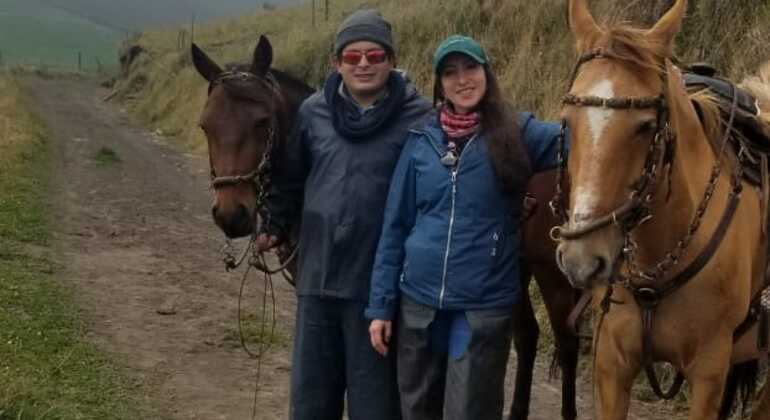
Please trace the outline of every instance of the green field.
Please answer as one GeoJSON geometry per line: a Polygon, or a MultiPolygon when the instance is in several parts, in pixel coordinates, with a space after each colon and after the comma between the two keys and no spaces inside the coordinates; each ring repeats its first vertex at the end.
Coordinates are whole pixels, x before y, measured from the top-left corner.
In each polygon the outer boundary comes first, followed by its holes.
{"type": "Polygon", "coordinates": [[[97,71],[100,65],[105,70],[117,67],[117,47],[124,35],[121,31],[96,24],[84,19],[48,6],[16,0],[0,0],[0,53],[3,65],[28,65],[43,66],[59,69],[77,70],[80,55],[80,66],[83,71],[97,71]]]}
{"type": "Polygon", "coordinates": [[[58,279],[60,269],[55,252],[50,246],[50,216],[46,204],[50,171],[51,153],[45,129],[28,110],[17,83],[0,73],[0,157],[0,420],[77,420],[81,419],[128,420],[158,418],[143,408],[140,385],[129,383],[122,371],[84,339],[79,311],[73,302],[73,291],[58,279]]]}

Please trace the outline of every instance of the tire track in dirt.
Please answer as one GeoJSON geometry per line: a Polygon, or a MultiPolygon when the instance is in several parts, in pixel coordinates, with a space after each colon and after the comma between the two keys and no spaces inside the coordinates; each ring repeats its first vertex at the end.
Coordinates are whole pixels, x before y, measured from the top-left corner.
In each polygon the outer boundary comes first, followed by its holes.
{"type": "MultiPolygon", "coordinates": [[[[51,196],[55,245],[62,251],[64,270],[61,277],[76,288],[88,327],[87,336],[128,368],[139,389],[146,392],[160,411],[160,418],[217,420],[251,418],[256,363],[239,348],[235,334],[237,298],[241,272],[225,274],[219,252],[224,239],[211,221],[207,162],[203,158],[183,153],[178,148],[135,124],[116,106],[101,100],[108,92],[89,79],[26,79],[25,84],[38,113],[50,129],[55,157],[53,191],[51,196]],[[119,162],[101,163],[95,158],[102,148],[113,150],[119,162]]],[[[277,307],[282,344],[272,349],[263,362],[257,418],[263,420],[288,418],[288,382],[295,301],[292,289],[281,280],[276,281],[277,307]]],[[[530,420],[552,420],[560,418],[560,381],[547,381],[547,359],[540,355],[530,420]]],[[[591,418],[590,387],[581,380],[579,406],[580,418],[591,418]]],[[[635,406],[633,419],[662,418],[657,408],[635,406]]],[[[515,353],[509,367],[506,395],[511,399],[515,353]]],[[[247,299],[252,306],[257,302],[258,286],[252,281],[247,299]]],[[[195,124],[198,115],[190,115],[190,124],[195,124]]]]}

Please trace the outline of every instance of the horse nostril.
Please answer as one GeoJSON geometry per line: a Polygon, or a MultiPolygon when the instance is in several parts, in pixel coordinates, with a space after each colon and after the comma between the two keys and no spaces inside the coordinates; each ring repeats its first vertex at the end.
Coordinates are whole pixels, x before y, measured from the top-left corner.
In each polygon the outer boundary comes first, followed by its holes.
{"type": "Polygon", "coordinates": [[[596,256],[596,262],[595,269],[592,274],[591,277],[595,277],[600,275],[605,272],[607,267],[608,267],[608,262],[606,258],[602,256],[596,256]]]}
{"type": "Polygon", "coordinates": [[[241,204],[239,204],[238,209],[238,220],[247,220],[248,218],[248,210],[245,205],[241,204]]]}

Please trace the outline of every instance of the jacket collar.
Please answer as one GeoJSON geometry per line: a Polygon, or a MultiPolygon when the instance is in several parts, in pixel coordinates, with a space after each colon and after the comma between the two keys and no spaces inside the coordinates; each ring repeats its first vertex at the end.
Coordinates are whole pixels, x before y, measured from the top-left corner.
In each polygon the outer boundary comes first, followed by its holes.
{"type": "MultiPolygon", "coordinates": [[[[445,135],[440,125],[438,112],[434,109],[430,114],[426,123],[421,127],[423,128],[409,130],[415,133],[426,137],[439,157],[443,156],[447,151],[447,143],[444,141],[445,135]]],[[[480,137],[480,134],[476,133],[472,138],[480,137]]],[[[468,145],[475,142],[469,141],[468,145]]]]}

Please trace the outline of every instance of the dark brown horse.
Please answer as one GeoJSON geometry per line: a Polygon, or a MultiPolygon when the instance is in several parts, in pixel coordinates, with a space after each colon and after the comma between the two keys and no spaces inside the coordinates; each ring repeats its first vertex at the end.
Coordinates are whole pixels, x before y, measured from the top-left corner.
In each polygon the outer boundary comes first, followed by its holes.
{"type": "MultiPolygon", "coordinates": [[[[209,95],[199,122],[207,137],[215,198],[212,210],[214,221],[228,237],[241,237],[253,234],[256,218],[255,209],[260,186],[257,182],[260,164],[265,159],[270,160],[280,155],[280,149],[285,142],[301,101],[312,93],[312,89],[300,81],[270,67],[272,60],[272,48],[266,37],[261,37],[253,56],[253,62],[247,66],[231,66],[223,70],[201,50],[193,44],[192,51],[193,63],[198,71],[209,83],[209,95]]],[[[563,371],[563,419],[570,420],[576,418],[575,397],[575,381],[578,350],[578,338],[568,332],[566,319],[574,304],[574,292],[556,266],[554,258],[555,243],[549,239],[548,232],[556,223],[545,205],[553,194],[555,178],[553,172],[536,175],[529,188],[541,204],[527,222],[523,232],[526,251],[522,277],[525,288],[534,274],[544,298],[556,339],[556,358],[563,371]]],[[[531,385],[539,330],[528,294],[524,294],[524,299],[515,309],[517,315],[514,336],[518,360],[515,394],[510,416],[510,420],[524,420],[528,416],[531,385]]]]}
{"type": "Polygon", "coordinates": [[[285,142],[301,102],[314,91],[310,87],[280,71],[270,68],[272,61],[272,48],[267,38],[261,36],[250,65],[228,65],[224,70],[193,43],[192,48],[192,59],[197,70],[209,83],[208,98],[200,117],[199,123],[207,138],[214,198],[212,215],[217,225],[230,239],[249,235],[255,230],[259,167],[262,162],[271,163],[285,142]]]}

